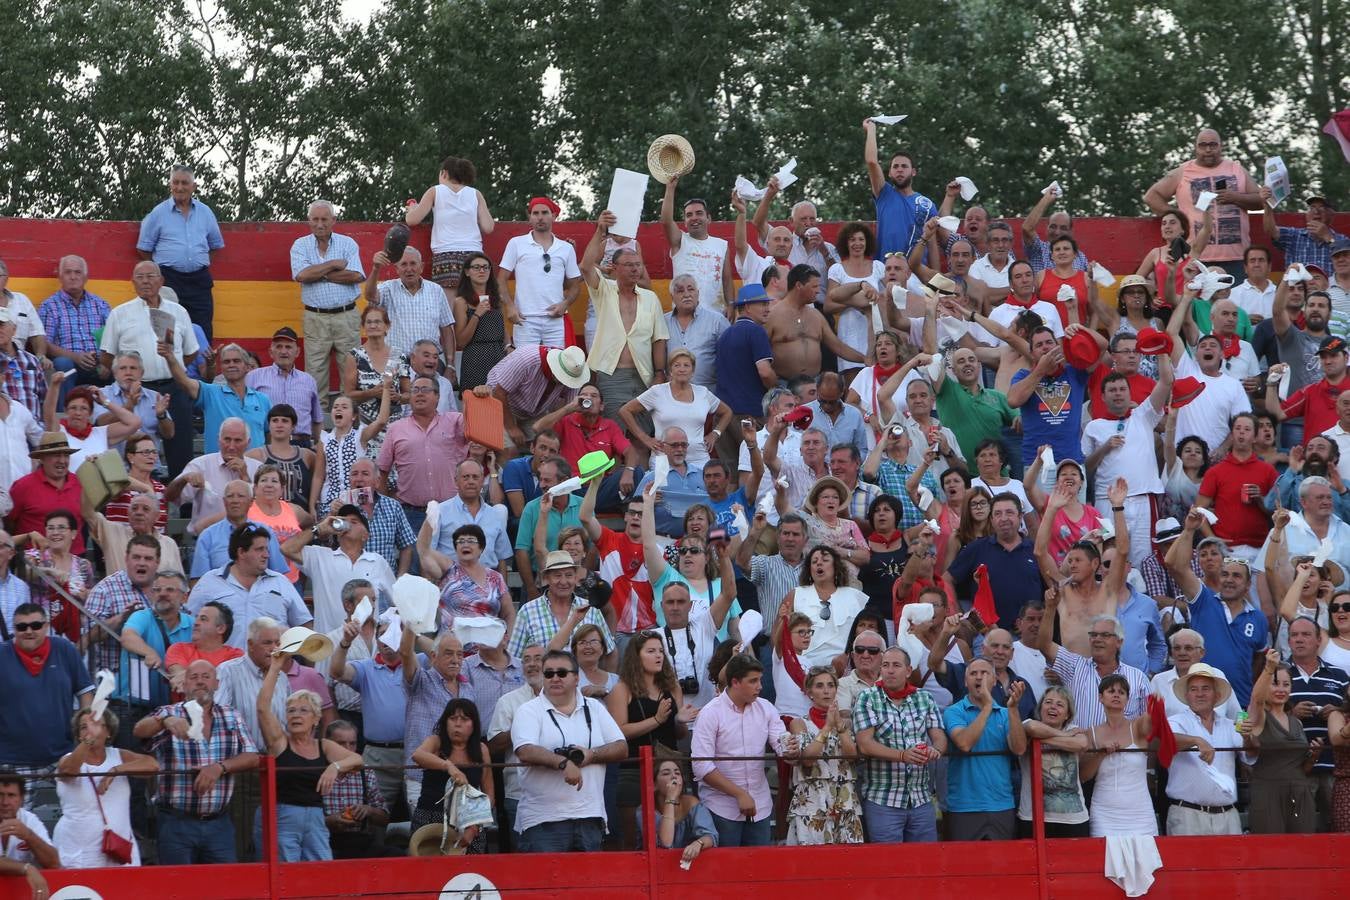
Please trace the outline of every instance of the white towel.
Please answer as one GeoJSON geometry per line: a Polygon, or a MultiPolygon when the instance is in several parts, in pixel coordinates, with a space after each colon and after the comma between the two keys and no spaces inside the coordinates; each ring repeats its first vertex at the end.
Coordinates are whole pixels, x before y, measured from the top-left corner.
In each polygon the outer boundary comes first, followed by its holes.
{"type": "Polygon", "coordinates": [[[1147,893],[1154,882],[1154,872],[1163,866],[1154,837],[1147,835],[1107,835],[1105,846],[1104,876],[1124,891],[1127,897],[1138,897],[1147,893]]]}

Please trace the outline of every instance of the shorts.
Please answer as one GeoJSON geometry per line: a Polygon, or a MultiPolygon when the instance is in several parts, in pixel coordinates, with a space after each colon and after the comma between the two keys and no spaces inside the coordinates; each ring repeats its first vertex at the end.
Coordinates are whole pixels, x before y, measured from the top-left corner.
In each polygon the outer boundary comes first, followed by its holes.
{"type": "Polygon", "coordinates": [[[449,251],[432,254],[431,280],[445,288],[453,291],[459,284],[464,264],[470,256],[476,255],[477,251],[449,251]]]}

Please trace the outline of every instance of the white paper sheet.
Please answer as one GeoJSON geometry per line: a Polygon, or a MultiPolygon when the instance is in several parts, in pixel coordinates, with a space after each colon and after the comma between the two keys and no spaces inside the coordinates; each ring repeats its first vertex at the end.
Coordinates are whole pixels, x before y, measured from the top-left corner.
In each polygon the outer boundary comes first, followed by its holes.
{"type": "Polygon", "coordinates": [[[743,176],[738,175],[735,181],[734,186],[735,193],[743,199],[749,201],[757,201],[762,200],[765,194],[765,189],[756,187],[753,183],[743,176]]]}
{"type": "Polygon", "coordinates": [[[1057,291],[1056,300],[1062,303],[1070,303],[1077,302],[1077,292],[1070,284],[1062,284],[1057,291]]]}
{"type": "Polygon", "coordinates": [[[762,513],[767,517],[773,514],[776,508],[776,492],[771,490],[761,497],[757,505],[757,510],[762,513]]]}
{"type": "Polygon", "coordinates": [[[568,494],[580,488],[583,484],[582,479],[578,476],[574,476],[549,489],[547,493],[550,498],[568,494]]]}
{"type": "Polygon", "coordinates": [[[944,354],[936,353],[928,365],[924,368],[930,382],[936,382],[945,365],[944,354]]]}
{"type": "Polygon", "coordinates": [[[784,189],[799,180],[794,173],[798,163],[795,156],[782,166],[775,175],[778,180],[778,185],[780,190],[784,189]]]}
{"type": "Polygon", "coordinates": [[[356,605],[350,620],[361,626],[374,615],[374,608],[369,598],[363,597],[361,601],[356,605]]]}
{"type": "Polygon", "coordinates": [[[466,648],[471,644],[493,647],[498,647],[506,633],[506,626],[503,620],[490,616],[480,616],[476,617],[455,617],[452,630],[466,648]]]}
{"type": "Polygon", "coordinates": [[[616,167],[606,208],[616,216],[616,222],[609,230],[611,234],[623,237],[636,238],[649,178],[648,174],[616,167]]]}
{"type": "Polygon", "coordinates": [[[1115,276],[1107,269],[1099,263],[1094,262],[1092,272],[1093,279],[1099,286],[1106,287],[1111,287],[1115,282],[1115,276]]]}
{"type": "Polygon", "coordinates": [[[877,124],[888,125],[896,124],[907,119],[907,114],[894,115],[884,114],[870,116],[871,121],[877,124]]]}
{"type": "Polygon", "coordinates": [[[937,219],[938,227],[952,233],[956,233],[960,227],[961,221],[957,216],[944,216],[937,219]]]}
{"type": "Polygon", "coordinates": [[[960,187],[960,195],[964,201],[970,202],[978,193],[978,189],[970,178],[963,176],[958,176],[954,180],[960,187]]]}
{"type": "Polygon", "coordinates": [[[205,740],[203,728],[204,719],[202,706],[195,700],[189,700],[183,705],[188,715],[189,727],[188,738],[195,741],[201,741],[205,740]]]}
{"type": "Polygon", "coordinates": [[[917,491],[919,503],[920,512],[926,512],[935,499],[930,489],[924,486],[920,486],[917,491]]]}
{"type": "Polygon", "coordinates": [[[418,634],[436,630],[440,596],[440,590],[433,582],[419,576],[405,574],[397,579],[393,586],[394,604],[401,618],[418,634]]]}
{"type": "Polygon", "coordinates": [[[1281,157],[1275,156],[1266,159],[1264,169],[1265,173],[1264,184],[1272,190],[1271,204],[1276,207],[1291,194],[1291,184],[1288,170],[1281,157]]]}
{"type": "Polygon", "coordinates": [[[941,529],[940,523],[935,519],[926,519],[923,524],[936,533],[940,533],[941,529]]]}
{"type": "Polygon", "coordinates": [[[743,510],[737,504],[734,511],[732,524],[736,534],[742,537],[748,533],[749,527],[743,510]]]}
{"type": "Polygon", "coordinates": [[[1198,211],[1203,212],[1207,211],[1211,205],[1217,198],[1217,193],[1209,191],[1202,191],[1195,202],[1195,207],[1198,211]]]}
{"type": "Polygon", "coordinates": [[[431,500],[426,504],[425,511],[425,519],[429,526],[434,546],[439,526],[439,501],[431,500]]]}
{"type": "Polygon", "coordinates": [[[394,651],[399,649],[402,631],[402,623],[398,614],[391,610],[382,617],[382,621],[387,621],[388,625],[379,637],[379,643],[394,651]]]}
{"type": "Polygon", "coordinates": [[[1312,276],[1301,263],[1289,263],[1284,272],[1282,280],[1287,283],[1297,283],[1310,281],[1312,276]]]}

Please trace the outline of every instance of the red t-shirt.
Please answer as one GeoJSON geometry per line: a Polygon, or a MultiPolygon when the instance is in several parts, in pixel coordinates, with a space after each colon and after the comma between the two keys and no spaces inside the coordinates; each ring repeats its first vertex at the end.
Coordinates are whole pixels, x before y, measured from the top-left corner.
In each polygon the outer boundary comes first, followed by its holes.
{"type": "MultiPolygon", "coordinates": [[[[1088,388],[1092,418],[1109,418],[1110,414],[1102,396],[1102,382],[1112,371],[1102,364],[1093,368],[1089,375],[1088,388]]],[[[1142,374],[1137,373],[1127,376],[1132,401],[1137,405],[1142,404],[1149,396],[1156,384],[1154,380],[1142,374]]]]}
{"type": "Polygon", "coordinates": [[[1037,294],[1038,299],[1051,303],[1059,310],[1063,327],[1070,325],[1066,305],[1057,299],[1060,286],[1067,284],[1075,290],[1078,300],[1079,323],[1084,325],[1088,324],[1089,314],[1088,310],[1089,298],[1087,276],[1084,271],[1076,271],[1069,279],[1061,279],[1052,268],[1044,270],[1044,275],[1037,294]]]}
{"type": "Polygon", "coordinates": [[[625,534],[602,526],[597,548],[600,557],[598,574],[612,587],[611,603],[615,611],[618,632],[628,634],[654,627],[656,622],[652,588],[646,568],[642,542],[632,540],[625,534]]]}
{"type": "Polygon", "coordinates": [[[1229,544],[1256,547],[1262,546],[1271,529],[1271,523],[1261,504],[1244,502],[1244,485],[1257,484],[1260,496],[1264,496],[1274,485],[1278,476],[1273,466],[1254,455],[1243,461],[1238,461],[1231,453],[1220,462],[1208,469],[1197,492],[1202,497],[1212,498],[1212,509],[1219,519],[1211,530],[1229,544]]]}
{"type": "Polygon", "coordinates": [[[1350,389],[1350,380],[1343,378],[1339,384],[1333,385],[1325,378],[1315,383],[1302,387],[1280,405],[1288,417],[1302,416],[1304,420],[1304,444],[1309,439],[1321,434],[1338,423],[1336,408],[1337,397],[1344,390],[1350,389]]]}
{"type": "Polygon", "coordinates": [[[10,488],[13,508],[7,519],[10,533],[36,532],[40,534],[45,533],[45,518],[51,511],[66,510],[73,514],[77,523],[71,551],[75,555],[83,555],[85,548],[82,532],[84,525],[81,509],[82,490],[79,481],[71,471],[67,476],[62,488],[54,488],[39,469],[16,480],[10,488]]]}
{"type": "Polygon", "coordinates": [[[579,459],[588,452],[600,450],[622,463],[622,458],[630,444],[615,421],[603,418],[598,419],[594,428],[587,428],[579,412],[568,415],[555,424],[554,430],[559,436],[561,454],[575,470],[579,459]]]}

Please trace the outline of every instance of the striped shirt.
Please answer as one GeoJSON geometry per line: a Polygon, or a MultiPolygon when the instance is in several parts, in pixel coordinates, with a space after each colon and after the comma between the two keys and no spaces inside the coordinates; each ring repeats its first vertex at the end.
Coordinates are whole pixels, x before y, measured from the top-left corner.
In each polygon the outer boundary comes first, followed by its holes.
{"type": "Polygon", "coordinates": [[[421,278],[417,292],[410,291],[399,278],[378,283],[378,304],[386,310],[391,320],[388,342],[398,353],[408,354],[418,340],[430,340],[441,346],[440,329],[454,324],[454,316],[444,291],[437,283],[421,278]]]}
{"type": "Polygon", "coordinates": [[[778,610],[784,598],[794,592],[800,581],[801,571],[804,559],[795,564],[788,563],[780,554],[770,556],[764,555],[753,555],[750,560],[749,579],[758,592],[759,608],[765,622],[771,623],[776,621],[778,610]]]}
{"type": "Polygon", "coordinates": [[[532,420],[571,401],[576,392],[551,378],[537,345],[527,345],[513,351],[496,364],[489,372],[485,383],[488,388],[500,387],[506,394],[509,407],[517,420],[532,420]]]}
{"type": "Polygon", "coordinates": [[[39,357],[16,346],[14,356],[0,350],[0,387],[9,398],[25,407],[36,421],[43,422],[42,408],[47,392],[47,381],[39,357]]]}
{"type": "MultiPolygon", "coordinates": [[[[1305,673],[1296,663],[1292,667],[1294,675],[1289,700],[1291,707],[1303,701],[1310,701],[1320,708],[1326,706],[1341,708],[1346,687],[1350,682],[1350,675],[1344,670],[1327,664],[1319,658],[1317,668],[1310,674],[1305,673]]],[[[1300,719],[1307,740],[1322,739],[1325,746],[1314,767],[1315,772],[1330,774],[1334,768],[1332,750],[1328,738],[1328,727],[1326,718],[1316,714],[1311,717],[1300,719]]]]}
{"type": "MultiPolygon", "coordinates": [[[[551,610],[549,597],[545,595],[524,604],[518,611],[507,649],[513,658],[519,659],[526,647],[536,644],[545,646],[561,628],[551,610]]],[[[596,625],[602,633],[605,654],[611,652],[615,646],[611,633],[601,613],[582,598],[573,596],[573,608],[586,608],[587,612],[581,623],[596,625]]]]}
{"type": "MultiPolygon", "coordinates": [[[[928,690],[917,690],[899,704],[890,700],[881,687],[875,686],[861,691],[854,700],[852,722],[855,733],[873,728],[873,738],[883,746],[895,750],[904,750],[930,741],[929,729],[943,730],[943,724],[936,704],[928,690]]],[[[934,783],[930,767],[866,757],[861,770],[861,795],[871,802],[892,808],[913,809],[931,801],[934,791],[934,783]]]]}
{"type": "MultiPolygon", "coordinates": [[[[448,690],[441,674],[433,669],[417,668],[412,684],[402,681],[407,696],[403,742],[405,766],[412,765],[412,755],[422,741],[432,734],[437,720],[449,702],[454,699],[477,701],[473,685],[462,674],[457,677],[457,693],[453,694],[448,690]]],[[[420,768],[406,769],[405,776],[410,780],[420,782],[423,774],[420,768]]]]}
{"type": "MultiPolygon", "coordinates": [[[[1072,652],[1062,647],[1056,647],[1056,658],[1051,667],[1072,694],[1076,712],[1071,724],[1085,730],[1106,721],[1105,711],[1098,697],[1098,685],[1103,677],[1092,660],[1072,652]]],[[[1149,681],[1146,675],[1138,669],[1118,662],[1115,670],[1109,674],[1120,674],[1129,682],[1130,694],[1125,710],[1126,718],[1132,719],[1145,714],[1147,697],[1150,691],[1149,681]]]]}
{"type": "MultiPolygon", "coordinates": [[[[162,768],[171,773],[159,775],[159,801],[171,808],[195,816],[210,816],[220,812],[228,806],[234,785],[234,774],[225,774],[205,794],[199,794],[194,786],[197,771],[243,753],[255,753],[259,750],[235,713],[229,706],[213,705],[211,711],[210,735],[204,740],[180,739],[163,730],[150,741],[150,749],[158,758],[162,768]]],[[[189,719],[184,703],[157,708],[154,717],[172,716],[189,719]]]]}

